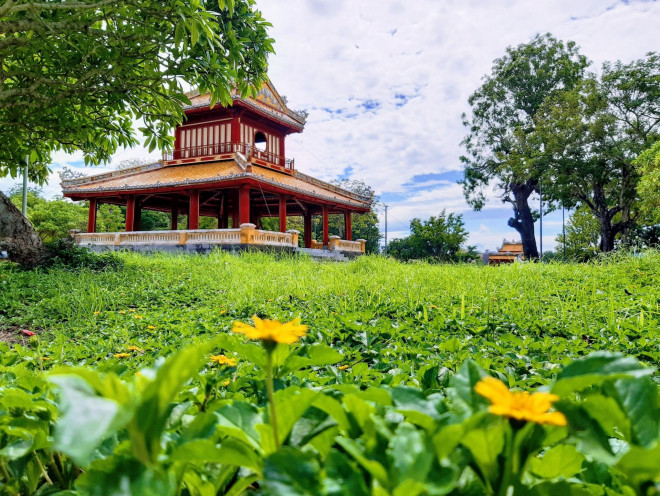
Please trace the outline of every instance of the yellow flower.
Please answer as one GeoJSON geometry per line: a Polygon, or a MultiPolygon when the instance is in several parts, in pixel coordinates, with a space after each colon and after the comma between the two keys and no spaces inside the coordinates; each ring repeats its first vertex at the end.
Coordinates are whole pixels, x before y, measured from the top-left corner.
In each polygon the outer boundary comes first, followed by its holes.
{"type": "Polygon", "coordinates": [[[100,311],[94,311],[93,314],[96,315],[100,314],[100,311]]]}
{"type": "Polygon", "coordinates": [[[211,361],[217,363],[219,364],[217,365],[227,365],[233,367],[235,367],[237,363],[235,359],[226,357],[226,356],[219,354],[221,355],[211,355],[211,361]]]}
{"type": "Polygon", "coordinates": [[[490,412],[497,415],[513,418],[517,420],[530,421],[541,424],[547,424],[559,426],[565,426],[567,422],[566,417],[560,412],[549,412],[552,403],[560,398],[556,395],[540,392],[531,394],[527,392],[511,392],[503,382],[492,377],[484,377],[475,385],[475,391],[491,401],[490,412]]]}
{"type": "Polygon", "coordinates": [[[339,366],[338,369],[342,371],[347,370],[349,367],[349,365],[341,365],[343,366],[339,366]]]}
{"type": "Polygon", "coordinates": [[[230,382],[230,380],[226,380],[221,384],[225,387],[229,386],[230,382]]]}
{"type": "Polygon", "coordinates": [[[129,312],[131,312],[132,313],[136,311],[135,309],[131,308],[130,307],[129,312]]]}
{"type": "Polygon", "coordinates": [[[299,338],[305,336],[307,329],[307,325],[300,325],[300,318],[297,318],[287,323],[281,323],[275,320],[260,319],[256,315],[253,318],[255,325],[251,326],[247,324],[239,322],[234,322],[233,332],[240,333],[253,340],[261,340],[266,342],[291,344],[297,342],[299,338]]]}
{"type": "Polygon", "coordinates": [[[42,361],[48,361],[52,359],[49,357],[44,357],[46,356],[42,357],[41,358],[42,361]]]}
{"type": "Polygon", "coordinates": [[[156,329],[156,326],[150,325],[147,326],[148,329],[152,330],[156,329]]]}
{"type": "Polygon", "coordinates": [[[136,346],[132,345],[128,347],[127,350],[132,351],[142,352],[144,350],[136,346]]]}
{"type": "Polygon", "coordinates": [[[120,353],[114,354],[114,357],[119,359],[124,358],[126,358],[132,356],[128,353],[122,353],[124,352],[120,353]]]}
{"type": "Polygon", "coordinates": [[[436,309],[439,308],[435,305],[431,305],[427,308],[432,309],[436,309]]]}
{"type": "Polygon", "coordinates": [[[123,310],[122,310],[117,313],[121,314],[123,314],[127,313],[123,310]]]}
{"type": "Polygon", "coordinates": [[[141,319],[143,318],[142,315],[134,315],[133,317],[136,319],[141,319]]]}

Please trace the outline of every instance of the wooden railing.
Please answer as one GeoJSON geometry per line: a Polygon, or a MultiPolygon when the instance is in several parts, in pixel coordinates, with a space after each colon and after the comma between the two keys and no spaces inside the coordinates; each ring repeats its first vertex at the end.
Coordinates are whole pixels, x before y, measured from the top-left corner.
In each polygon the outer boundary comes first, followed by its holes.
{"type": "Polygon", "coordinates": [[[168,231],[144,231],[105,233],[87,233],[71,232],[76,244],[86,246],[92,245],[96,246],[149,245],[172,245],[205,244],[215,245],[230,244],[251,244],[269,246],[297,247],[299,232],[291,229],[285,233],[257,230],[255,225],[247,223],[235,229],[186,230],[168,231]]]}
{"type": "Polygon", "coordinates": [[[180,148],[163,154],[163,161],[182,160],[203,157],[209,157],[226,154],[236,153],[240,153],[249,159],[254,158],[260,160],[292,170],[294,169],[294,159],[288,159],[284,156],[261,150],[252,145],[246,143],[228,142],[220,143],[180,148]]]}
{"type": "Polygon", "coordinates": [[[344,240],[337,236],[330,236],[329,239],[328,249],[332,250],[348,252],[364,253],[365,251],[366,240],[362,239],[359,239],[355,241],[344,240]]]}
{"type": "MultiPolygon", "coordinates": [[[[254,224],[244,223],[239,228],[229,229],[150,231],[118,232],[114,233],[80,233],[76,231],[70,231],[77,245],[88,246],[175,245],[207,244],[211,245],[240,244],[287,247],[298,247],[299,232],[295,230],[290,230],[284,233],[271,231],[258,230],[254,224]]],[[[364,253],[366,241],[362,239],[354,241],[343,240],[338,236],[329,236],[328,250],[358,253],[364,253]]],[[[311,249],[323,249],[323,243],[312,240],[311,249]]]]}

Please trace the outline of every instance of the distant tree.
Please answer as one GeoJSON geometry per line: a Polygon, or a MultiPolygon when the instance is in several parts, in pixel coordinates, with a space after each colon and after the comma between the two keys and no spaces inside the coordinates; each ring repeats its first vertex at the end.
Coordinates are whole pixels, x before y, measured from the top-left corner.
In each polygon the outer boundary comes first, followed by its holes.
{"type": "Polygon", "coordinates": [[[645,58],[629,63],[604,64],[600,78],[592,76],[570,90],[549,97],[536,115],[536,148],[545,150],[539,161],[547,160],[544,194],[567,205],[583,204],[589,208],[600,224],[600,250],[604,252],[613,250],[617,236],[625,238],[639,216],[637,186],[640,176],[634,160],[659,138],[660,124],[660,54],[650,53],[645,58]]]}
{"type": "Polygon", "coordinates": [[[460,158],[465,167],[462,183],[466,200],[477,211],[485,205],[485,188],[493,183],[500,194],[500,200],[512,204],[514,215],[507,223],[520,233],[525,257],[529,259],[539,258],[534,231],[534,223],[537,215],[529,205],[529,197],[539,189],[539,180],[544,172],[536,160],[538,152],[533,141],[535,130],[535,115],[546,98],[558,92],[572,88],[582,77],[588,62],[573,42],[564,43],[547,34],[515,47],[509,47],[503,57],[495,60],[491,75],[486,76],[483,85],[472,94],[468,101],[472,109],[470,116],[463,115],[463,121],[470,131],[462,142],[467,153],[460,158]]]}
{"type": "Polygon", "coordinates": [[[578,261],[586,261],[597,255],[599,250],[599,222],[587,206],[581,206],[572,213],[565,227],[565,240],[563,233],[559,233],[555,238],[557,254],[563,256],[565,244],[566,259],[578,261]]]}
{"type": "MultiPolygon", "coordinates": [[[[75,229],[84,231],[87,227],[88,210],[85,204],[76,204],[70,201],[57,197],[51,200],[45,199],[39,189],[33,188],[28,191],[27,206],[27,217],[40,237],[45,242],[52,242],[69,236],[69,230],[75,229]]],[[[7,193],[13,204],[19,207],[22,202],[22,187],[15,187],[7,193]]]]}
{"type": "Polygon", "coordinates": [[[651,147],[643,152],[635,162],[637,168],[640,175],[640,180],[638,186],[638,193],[640,200],[640,207],[643,215],[647,218],[650,223],[656,224],[660,224],[660,140],[651,147]]]}
{"type": "Polygon", "coordinates": [[[477,255],[473,247],[462,248],[468,237],[468,232],[465,230],[461,215],[447,214],[444,210],[436,217],[432,216],[424,222],[417,218],[411,220],[410,227],[411,235],[405,238],[392,240],[388,245],[387,254],[397,259],[405,261],[416,259],[437,262],[455,262],[470,259],[470,254],[477,255]]]}

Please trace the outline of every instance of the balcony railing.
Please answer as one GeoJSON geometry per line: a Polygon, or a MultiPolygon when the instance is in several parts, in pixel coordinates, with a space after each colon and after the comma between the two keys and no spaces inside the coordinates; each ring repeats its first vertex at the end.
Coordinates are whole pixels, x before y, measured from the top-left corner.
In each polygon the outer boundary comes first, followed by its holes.
{"type": "Polygon", "coordinates": [[[284,156],[261,150],[252,145],[245,143],[227,142],[174,149],[176,150],[163,153],[163,161],[182,160],[204,157],[209,157],[226,154],[236,153],[240,153],[249,159],[256,159],[285,168],[289,170],[294,170],[294,163],[293,159],[288,159],[284,156]]]}

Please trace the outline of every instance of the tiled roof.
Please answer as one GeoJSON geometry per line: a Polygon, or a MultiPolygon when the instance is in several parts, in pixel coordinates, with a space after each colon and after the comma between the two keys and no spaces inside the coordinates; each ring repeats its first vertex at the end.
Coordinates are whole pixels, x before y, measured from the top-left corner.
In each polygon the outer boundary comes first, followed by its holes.
{"type": "Polygon", "coordinates": [[[255,179],[261,183],[334,203],[347,205],[359,208],[369,208],[371,203],[369,199],[308,176],[294,172],[294,176],[254,165],[249,170],[234,159],[222,161],[179,165],[165,165],[161,162],[89,177],[62,180],[62,185],[64,196],[82,196],[105,192],[124,192],[196,185],[241,179],[255,179]]]}

